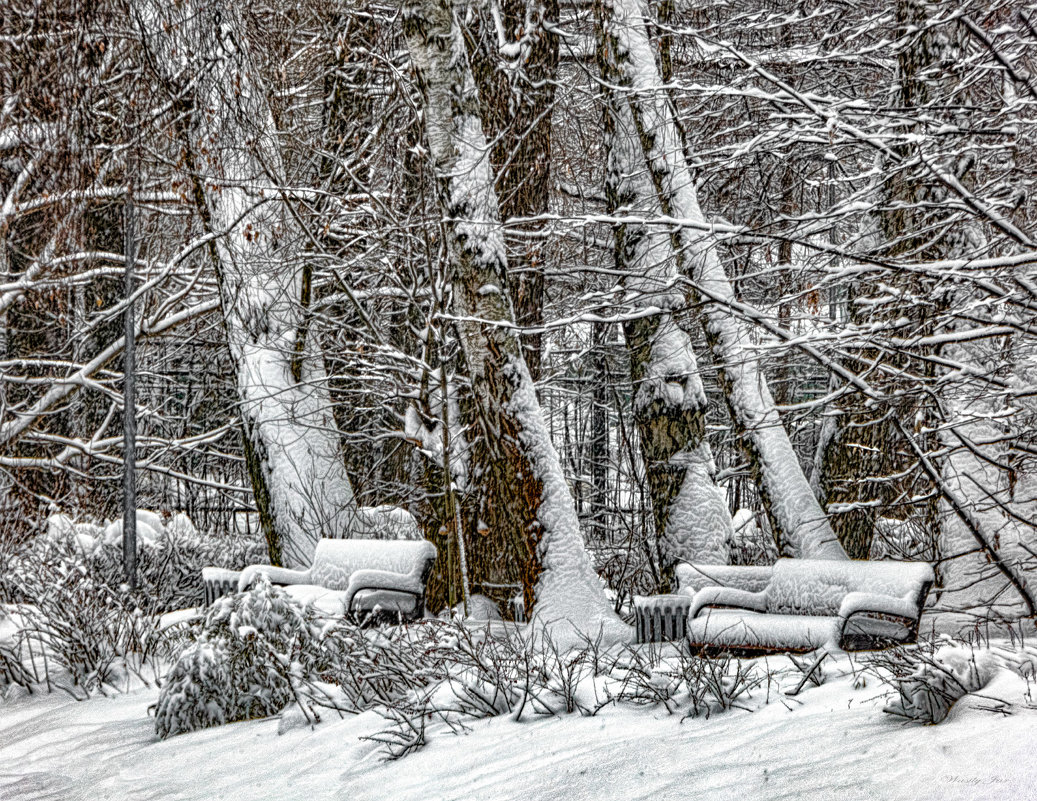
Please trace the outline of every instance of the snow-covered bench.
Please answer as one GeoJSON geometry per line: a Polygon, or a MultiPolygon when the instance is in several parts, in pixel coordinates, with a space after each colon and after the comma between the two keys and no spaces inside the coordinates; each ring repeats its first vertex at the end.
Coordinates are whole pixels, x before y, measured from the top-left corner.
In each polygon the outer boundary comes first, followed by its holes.
{"type": "Polygon", "coordinates": [[[804,652],[820,648],[854,650],[878,648],[916,640],[921,612],[934,579],[932,567],[924,563],[778,559],[764,588],[756,592],[720,586],[705,586],[694,594],[688,614],[686,636],[692,647],[758,651],[804,652]]]}
{"type": "Polygon", "coordinates": [[[207,604],[224,593],[246,590],[259,575],[266,575],[273,584],[284,585],[289,595],[330,615],[353,615],[365,617],[376,611],[409,620],[416,619],[424,613],[425,584],[437,552],[433,544],[425,540],[320,539],[316,547],[313,564],[308,570],[300,571],[266,565],[252,565],[239,572],[210,568],[203,569],[207,604]]]}

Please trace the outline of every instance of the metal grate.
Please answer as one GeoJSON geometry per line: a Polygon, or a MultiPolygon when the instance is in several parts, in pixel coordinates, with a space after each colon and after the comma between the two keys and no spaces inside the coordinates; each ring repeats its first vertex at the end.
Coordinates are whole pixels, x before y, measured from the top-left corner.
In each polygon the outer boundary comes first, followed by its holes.
{"type": "Polygon", "coordinates": [[[659,595],[657,596],[634,596],[634,605],[637,643],[674,641],[685,637],[688,617],[692,600],[688,595],[659,595]]]}

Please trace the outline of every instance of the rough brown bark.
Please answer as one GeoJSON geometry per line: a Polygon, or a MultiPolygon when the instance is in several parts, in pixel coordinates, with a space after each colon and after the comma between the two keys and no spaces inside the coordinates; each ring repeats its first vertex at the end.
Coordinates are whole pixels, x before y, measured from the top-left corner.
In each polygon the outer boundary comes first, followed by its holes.
{"type": "Polygon", "coordinates": [[[588,634],[605,628],[608,639],[627,635],[609,606],[583,544],[574,506],[536,396],[534,385],[524,361],[506,288],[507,263],[496,196],[485,157],[486,139],[481,127],[479,104],[454,9],[444,0],[415,0],[404,7],[403,26],[424,99],[426,137],[433,160],[452,264],[452,310],[456,318],[476,410],[481,445],[490,455],[491,475],[478,477],[494,486],[512,485],[496,499],[527,520],[529,512],[517,506],[523,502],[533,509],[534,519],[525,531],[513,530],[515,554],[525,554],[521,577],[528,611],[535,602],[537,615],[545,623],[563,623],[588,634]]]}
{"type": "MultiPolygon", "coordinates": [[[[558,0],[503,0],[498,7],[506,41],[518,55],[502,56],[496,26],[487,7],[475,12],[475,24],[466,32],[472,70],[480,97],[481,118],[488,141],[493,142],[490,153],[509,262],[509,285],[517,324],[525,329],[543,326],[544,278],[543,221],[530,219],[548,212],[552,154],[551,127],[559,53],[557,35],[546,28],[544,22],[558,21],[558,0]]],[[[538,331],[525,331],[522,335],[523,356],[535,381],[540,377],[543,335],[538,331]]]]}

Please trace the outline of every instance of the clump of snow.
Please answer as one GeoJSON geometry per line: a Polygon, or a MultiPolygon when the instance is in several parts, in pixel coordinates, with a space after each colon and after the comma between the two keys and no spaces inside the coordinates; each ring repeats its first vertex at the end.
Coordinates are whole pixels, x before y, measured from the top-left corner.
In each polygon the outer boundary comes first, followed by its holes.
{"type": "Polygon", "coordinates": [[[188,515],[182,512],[176,512],[165,526],[167,536],[171,540],[176,540],[180,539],[193,540],[199,536],[199,532],[188,515]]]}
{"type": "Polygon", "coordinates": [[[469,599],[467,616],[465,615],[463,603],[456,606],[453,610],[454,618],[462,618],[475,621],[501,621],[502,617],[496,603],[486,596],[481,594],[473,594],[469,599]]]}
{"type": "Polygon", "coordinates": [[[72,520],[69,516],[59,513],[49,515],[46,521],[45,535],[48,540],[56,542],[66,541],[72,534],[74,530],[74,525],[72,520]]]}
{"type": "Polygon", "coordinates": [[[378,539],[401,540],[421,540],[422,536],[416,520],[409,511],[401,507],[389,505],[371,507],[367,506],[357,509],[358,519],[353,536],[378,539]]]}

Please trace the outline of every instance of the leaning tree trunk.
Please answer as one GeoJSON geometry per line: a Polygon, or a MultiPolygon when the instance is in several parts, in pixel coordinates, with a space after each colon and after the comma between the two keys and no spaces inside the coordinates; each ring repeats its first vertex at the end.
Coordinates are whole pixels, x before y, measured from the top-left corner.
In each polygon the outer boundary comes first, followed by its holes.
{"type": "Polygon", "coordinates": [[[644,25],[645,16],[638,0],[596,0],[597,29],[603,46],[614,56],[619,83],[626,91],[647,167],[664,215],[679,220],[672,239],[681,272],[690,278],[701,305],[706,338],[718,370],[718,377],[734,424],[749,458],[751,469],[780,547],[796,556],[841,559],[847,558],[810,487],[779,416],[765,378],[751,347],[748,328],[734,315],[734,291],[716,252],[716,243],[708,232],[709,226],[700,208],[672,106],[662,85],[644,25]]]}
{"type": "Polygon", "coordinates": [[[495,466],[501,484],[510,483],[526,505],[524,591],[527,610],[534,605],[538,619],[548,624],[566,621],[578,630],[592,635],[603,627],[609,638],[626,637],[629,633],[612,612],[582,540],[574,504],[549,435],[520,346],[507,287],[507,264],[496,196],[489,171],[486,140],[480,124],[479,105],[458,22],[447,0],[420,0],[404,6],[403,27],[423,95],[427,137],[437,179],[453,270],[453,311],[456,317],[485,445],[496,452],[495,466]]]}
{"type": "MultiPolygon", "coordinates": [[[[648,480],[655,527],[662,591],[669,591],[674,569],[679,560],[726,565],[733,526],[727,505],[715,483],[715,467],[706,434],[707,403],[690,336],[675,323],[675,310],[684,304],[671,239],[663,228],[625,222],[614,227],[616,265],[630,298],[631,312],[624,325],[634,387],[633,410],[648,480]]],[[[608,48],[598,48],[605,98],[606,193],[609,213],[624,217],[638,216],[650,219],[662,214],[655,189],[645,169],[642,149],[627,99],[612,88],[620,77],[608,48]]]]}
{"type": "Polygon", "coordinates": [[[183,131],[184,160],[192,176],[195,198],[207,229],[218,235],[210,246],[218,282],[228,345],[235,369],[246,460],[272,563],[295,567],[309,566],[317,538],[349,535],[356,521],[356,508],[333,418],[322,358],[305,329],[300,302],[303,293],[302,234],[278,187],[283,185],[283,168],[270,108],[250,62],[244,25],[234,4],[221,1],[173,4],[136,0],[132,6],[155,58],[160,80],[177,88],[185,58],[205,66],[188,89],[193,100],[183,131]]]}

